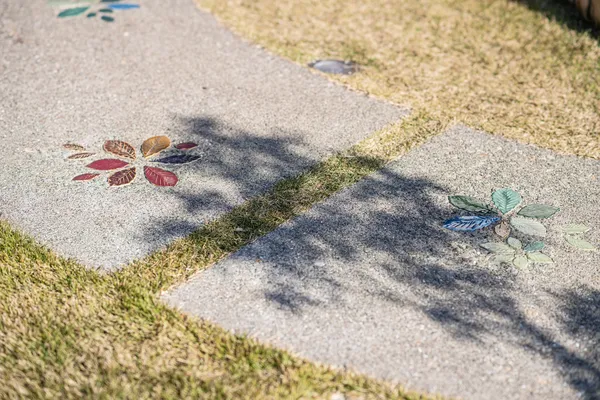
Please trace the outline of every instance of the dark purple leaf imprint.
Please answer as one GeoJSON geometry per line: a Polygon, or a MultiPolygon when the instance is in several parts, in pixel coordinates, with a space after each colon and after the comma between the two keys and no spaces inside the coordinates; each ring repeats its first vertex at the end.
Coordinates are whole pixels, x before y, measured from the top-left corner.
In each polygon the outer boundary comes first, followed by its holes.
{"type": "Polygon", "coordinates": [[[178,155],[173,155],[153,160],[153,162],[169,164],[186,164],[197,160],[201,158],[198,156],[186,154],[176,154],[178,155]]]}

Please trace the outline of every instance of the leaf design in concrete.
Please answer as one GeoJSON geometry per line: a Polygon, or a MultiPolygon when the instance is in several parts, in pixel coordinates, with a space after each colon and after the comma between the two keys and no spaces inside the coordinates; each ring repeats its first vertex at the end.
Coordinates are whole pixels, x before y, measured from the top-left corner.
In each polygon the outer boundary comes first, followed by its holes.
{"type": "Polygon", "coordinates": [[[183,142],[185,143],[180,143],[175,146],[176,149],[183,150],[188,150],[194,148],[198,146],[196,143],[190,142],[183,142]]]}
{"type": "Polygon", "coordinates": [[[177,176],[173,173],[159,168],[146,166],[144,168],[144,173],[149,182],[157,186],[174,186],[177,184],[178,180],[177,176]]]}
{"type": "Polygon", "coordinates": [[[118,169],[130,165],[126,162],[118,159],[102,159],[93,162],[87,165],[88,168],[105,171],[110,170],[118,169]]]}
{"type": "Polygon", "coordinates": [[[141,149],[143,156],[147,158],[153,155],[157,154],[163,150],[167,149],[171,145],[170,139],[166,136],[155,136],[150,138],[143,142],[141,149]]]}
{"type": "Polygon", "coordinates": [[[93,179],[99,176],[101,174],[95,173],[86,173],[74,177],[72,180],[75,181],[88,181],[93,179]]]}
{"type": "Polygon", "coordinates": [[[136,173],[136,168],[134,167],[118,171],[113,174],[108,178],[108,182],[109,186],[121,186],[129,184],[135,179],[136,173]]]}
{"type": "MultiPolygon", "coordinates": [[[[124,186],[133,182],[137,173],[135,165],[149,163],[149,162],[176,165],[182,165],[199,160],[200,156],[188,153],[187,151],[197,146],[194,142],[179,143],[176,147],[180,154],[171,154],[158,159],[146,160],[146,157],[151,157],[170,147],[172,141],[166,136],[153,136],[142,143],[141,149],[144,159],[136,161],[136,149],[130,144],[121,140],[108,140],[104,142],[103,149],[107,152],[119,157],[126,158],[129,162],[119,159],[112,158],[96,160],[86,166],[99,171],[109,171],[118,170],[110,175],[107,180],[109,186],[124,186]]],[[[179,179],[175,173],[159,168],[144,165],[144,175],[149,182],[156,186],[175,186],[179,179]]],[[[71,180],[78,181],[92,180],[101,174],[95,173],[77,175],[71,180]]],[[[86,152],[74,154],[67,158],[74,159],[88,157],[96,153],[86,152]]],[[[68,143],[63,146],[69,149],[75,149],[79,150],[81,146],[68,143]]]]}
{"type": "Polygon", "coordinates": [[[123,141],[117,140],[107,140],[103,145],[104,150],[115,155],[126,158],[135,159],[136,155],[135,149],[128,143],[123,141]]]}
{"type": "Polygon", "coordinates": [[[68,159],[80,159],[87,158],[95,154],[96,153],[88,152],[85,152],[81,153],[76,153],[71,155],[66,158],[68,159]]]}

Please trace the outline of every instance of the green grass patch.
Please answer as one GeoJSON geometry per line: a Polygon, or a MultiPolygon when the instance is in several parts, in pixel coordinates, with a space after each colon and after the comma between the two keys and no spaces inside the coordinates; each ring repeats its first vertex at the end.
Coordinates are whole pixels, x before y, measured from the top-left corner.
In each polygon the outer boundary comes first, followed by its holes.
{"type": "Polygon", "coordinates": [[[56,255],[0,222],[0,382],[0,398],[212,398],[329,398],[332,393],[343,392],[350,399],[421,399],[425,398],[379,381],[313,364],[245,337],[233,335],[211,324],[187,317],[161,303],[158,298],[161,291],[203,269],[334,193],[382,167],[385,163],[443,130],[445,126],[425,114],[418,114],[383,130],[344,153],[333,156],[298,177],[282,181],[266,194],[251,200],[167,248],[112,274],[100,274],[56,255]]]}

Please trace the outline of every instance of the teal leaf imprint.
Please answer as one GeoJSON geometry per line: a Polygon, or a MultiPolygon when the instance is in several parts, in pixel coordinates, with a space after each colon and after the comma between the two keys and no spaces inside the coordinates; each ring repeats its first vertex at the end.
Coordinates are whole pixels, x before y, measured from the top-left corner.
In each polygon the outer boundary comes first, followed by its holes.
{"type": "Polygon", "coordinates": [[[492,199],[494,203],[498,209],[502,214],[506,214],[514,209],[521,201],[521,196],[515,191],[509,188],[505,188],[494,191],[492,194],[492,199]]]}
{"type": "Polygon", "coordinates": [[[524,251],[527,252],[534,252],[542,250],[545,246],[544,242],[538,241],[530,243],[529,244],[525,246],[524,251]]]}
{"type": "Polygon", "coordinates": [[[83,13],[89,9],[91,7],[85,6],[87,7],[79,7],[71,8],[64,10],[58,14],[59,19],[60,18],[71,17],[79,15],[83,13]]]}

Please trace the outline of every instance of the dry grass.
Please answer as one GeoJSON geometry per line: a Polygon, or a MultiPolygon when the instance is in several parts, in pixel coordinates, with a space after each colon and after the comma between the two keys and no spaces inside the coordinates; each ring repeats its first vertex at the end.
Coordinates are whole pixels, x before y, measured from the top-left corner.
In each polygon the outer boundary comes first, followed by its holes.
{"type": "Polygon", "coordinates": [[[318,58],[354,59],[364,66],[363,72],[351,77],[331,77],[352,87],[428,113],[443,121],[455,119],[493,133],[567,153],[600,158],[600,47],[594,33],[584,26],[572,5],[560,0],[524,0],[520,2],[504,0],[368,0],[361,1],[317,0],[273,1],[269,0],[196,0],[200,5],[218,16],[227,26],[276,53],[303,64],[318,58]]]}
{"type": "Polygon", "coordinates": [[[167,249],[137,262],[114,274],[100,275],[70,261],[61,259],[0,221],[0,387],[0,398],[173,398],[249,398],[328,398],[335,392],[347,393],[350,399],[421,399],[425,398],[375,380],[315,365],[246,338],[232,335],[211,324],[188,318],[162,304],[156,296],[159,292],[236,250],[317,202],[380,168],[383,164],[443,130],[444,126],[422,113],[390,127],[344,153],[327,159],[303,175],[283,181],[270,192],[252,200],[204,227],[189,237],[174,243],[167,249]]]}

